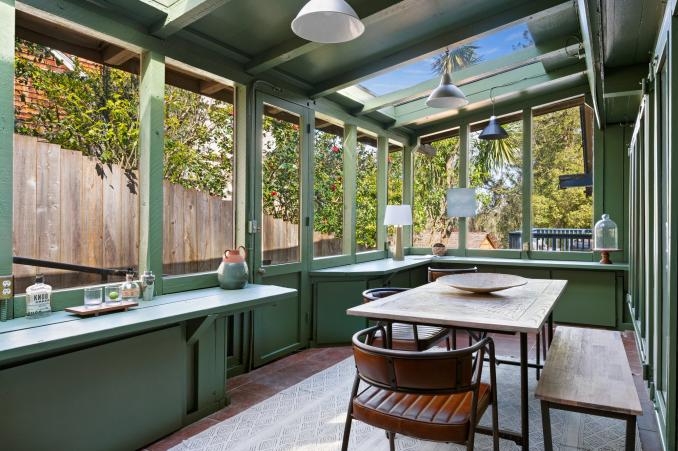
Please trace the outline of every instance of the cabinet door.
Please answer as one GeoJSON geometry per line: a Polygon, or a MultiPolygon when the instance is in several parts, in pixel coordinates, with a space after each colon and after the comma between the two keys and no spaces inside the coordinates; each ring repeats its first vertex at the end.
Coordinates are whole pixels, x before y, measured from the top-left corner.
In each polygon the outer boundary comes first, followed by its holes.
{"type": "Polygon", "coordinates": [[[367,287],[366,281],[329,281],[316,283],[314,302],[316,314],[316,344],[349,344],[353,333],[366,327],[368,322],[365,318],[348,316],[346,310],[362,303],[362,293],[367,287]]]}
{"type": "Polygon", "coordinates": [[[253,366],[258,367],[270,361],[295,351],[301,347],[300,332],[299,297],[295,295],[290,297],[264,305],[255,309],[253,313],[254,326],[253,335],[253,366]]]}
{"type": "Polygon", "coordinates": [[[602,271],[590,272],[571,270],[553,270],[552,279],[563,279],[568,280],[568,284],[555,309],[554,318],[556,322],[560,322],[600,326],[616,327],[616,285],[614,272],[606,272],[602,271]]]}
{"type": "Polygon", "coordinates": [[[41,360],[0,371],[0,408],[3,412],[0,424],[0,450],[128,450],[140,448],[180,428],[185,408],[186,384],[186,345],[182,326],[165,329],[41,360]]]}

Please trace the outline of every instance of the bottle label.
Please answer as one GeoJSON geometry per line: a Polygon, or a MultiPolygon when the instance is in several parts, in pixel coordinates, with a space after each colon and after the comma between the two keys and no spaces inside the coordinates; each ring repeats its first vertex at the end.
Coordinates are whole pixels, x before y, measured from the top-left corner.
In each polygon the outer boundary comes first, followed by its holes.
{"type": "Polygon", "coordinates": [[[51,312],[50,297],[50,293],[34,293],[26,296],[26,314],[29,315],[45,312],[51,312]]]}
{"type": "Polygon", "coordinates": [[[134,286],[135,287],[123,287],[121,290],[121,296],[123,299],[134,298],[138,298],[140,292],[138,287],[134,286]]]}

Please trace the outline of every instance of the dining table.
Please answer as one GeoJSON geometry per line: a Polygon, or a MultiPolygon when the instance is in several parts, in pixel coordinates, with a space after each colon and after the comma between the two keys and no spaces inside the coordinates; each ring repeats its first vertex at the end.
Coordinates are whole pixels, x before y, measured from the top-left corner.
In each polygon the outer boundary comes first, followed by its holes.
{"type": "MultiPolygon", "coordinates": [[[[541,333],[543,328],[547,326],[547,344],[551,343],[553,336],[553,312],[567,285],[567,280],[549,279],[526,279],[524,285],[490,293],[473,293],[454,288],[439,280],[387,297],[348,309],[346,314],[378,321],[386,324],[388,346],[391,323],[421,324],[469,331],[473,334],[495,333],[519,335],[520,347],[519,362],[498,359],[499,362],[520,365],[520,395],[521,431],[501,429],[499,437],[513,441],[525,450],[529,449],[528,395],[528,369],[539,365],[529,361],[528,350],[528,335],[541,333]]],[[[479,427],[476,432],[491,434],[491,428],[479,427]]]]}

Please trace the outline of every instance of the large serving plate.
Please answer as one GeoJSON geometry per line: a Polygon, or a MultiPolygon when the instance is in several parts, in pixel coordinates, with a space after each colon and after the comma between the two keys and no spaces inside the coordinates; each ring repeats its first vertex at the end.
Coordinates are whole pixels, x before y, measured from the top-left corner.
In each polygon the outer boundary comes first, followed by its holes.
{"type": "Polygon", "coordinates": [[[476,293],[490,293],[524,285],[527,283],[527,279],[522,277],[508,274],[488,273],[465,273],[463,274],[456,274],[443,276],[437,279],[437,283],[441,283],[464,291],[476,293]]]}

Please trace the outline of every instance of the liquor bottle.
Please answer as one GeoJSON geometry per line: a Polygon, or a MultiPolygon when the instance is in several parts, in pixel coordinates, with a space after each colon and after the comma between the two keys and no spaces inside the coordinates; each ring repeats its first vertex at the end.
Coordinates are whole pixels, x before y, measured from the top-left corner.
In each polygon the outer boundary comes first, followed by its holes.
{"type": "Polygon", "coordinates": [[[27,286],[25,299],[26,303],[26,317],[30,319],[42,317],[49,315],[51,312],[51,299],[52,287],[44,283],[44,276],[41,274],[37,274],[35,280],[35,284],[28,287],[27,286]]]}
{"type": "Polygon", "coordinates": [[[123,302],[128,301],[132,301],[136,302],[140,295],[140,287],[138,283],[134,279],[134,272],[130,267],[126,274],[126,281],[122,285],[120,291],[121,299],[123,302]]]}

